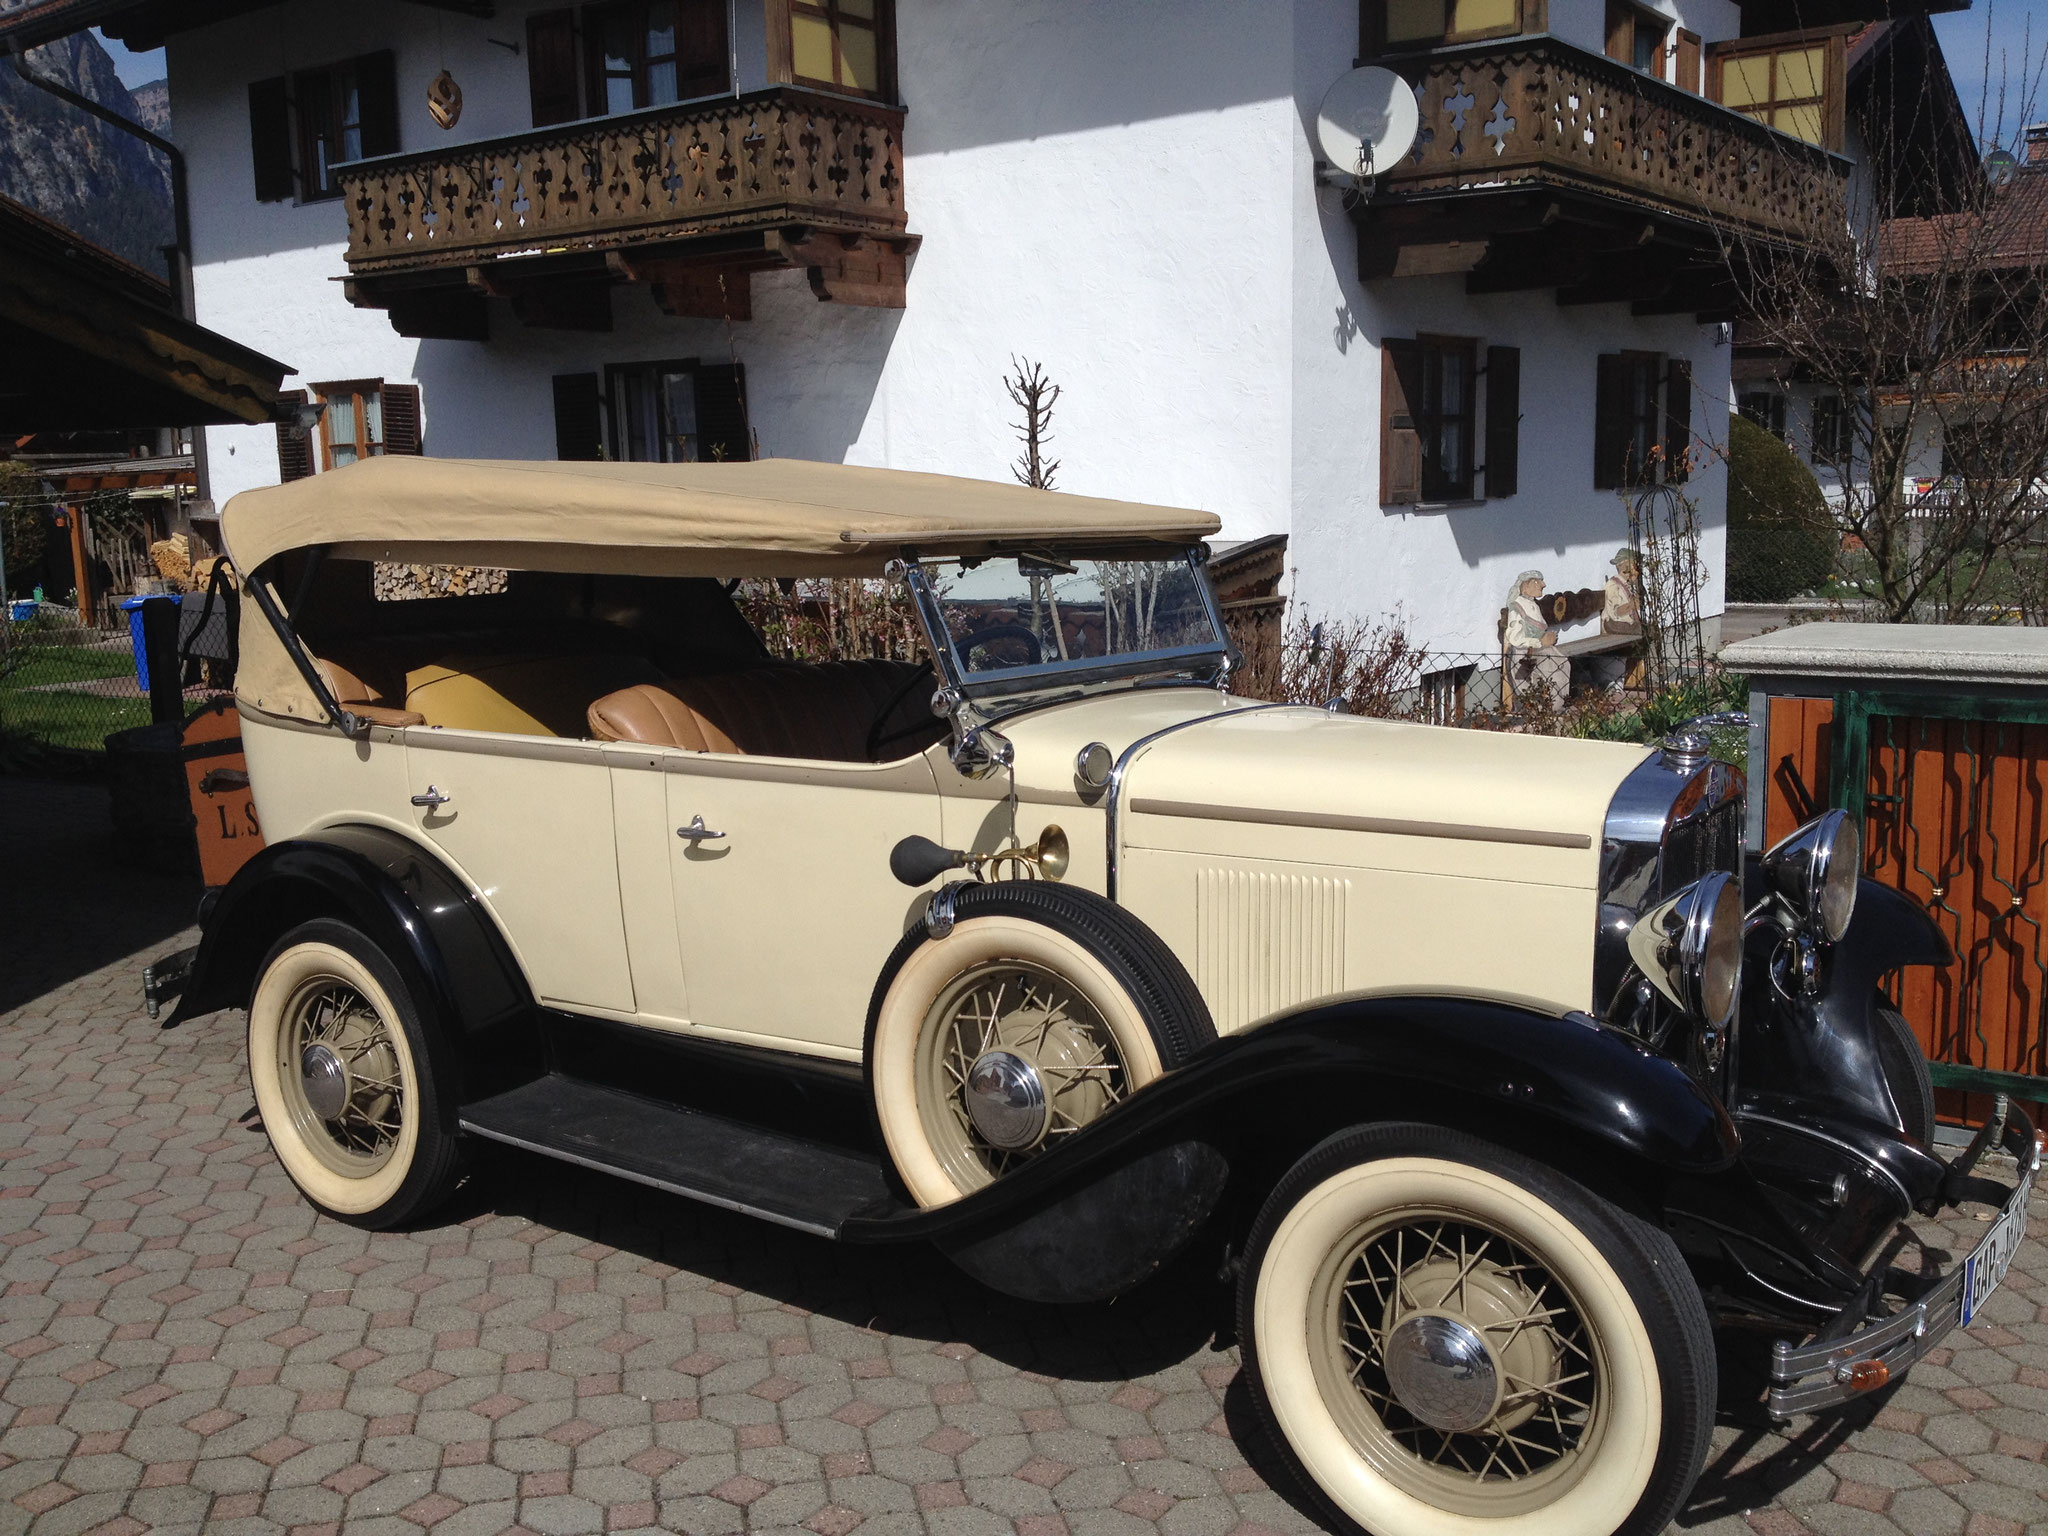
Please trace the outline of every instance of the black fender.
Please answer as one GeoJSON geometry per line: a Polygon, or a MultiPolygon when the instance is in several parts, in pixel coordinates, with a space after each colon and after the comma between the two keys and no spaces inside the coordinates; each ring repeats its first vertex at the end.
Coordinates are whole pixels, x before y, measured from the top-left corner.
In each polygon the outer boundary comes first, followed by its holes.
{"type": "MultiPolygon", "coordinates": [[[[1092,1272],[1132,1267],[1101,1251],[1112,1210],[1122,1209],[1125,1229],[1157,1239],[1133,1214],[1128,1166],[1147,1164],[1139,1179],[1155,1202],[1160,1170],[1181,1167],[1195,1186],[1215,1183],[1221,1166],[1257,1199],[1288,1165],[1335,1129],[1376,1120],[1425,1120],[1465,1127],[1599,1179],[1603,1186],[1634,1185],[1655,1209],[1655,1191],[1676,1177],[1720,1173],[1736,1163],[1738,1133],[1719,1103],[1679,1066],[1582,1014],[1557,1015],[1501,1001],[1445,996],[1386,996],[1330,1004],[1221,1040],[1060,1145],[982,1190],[941,1208],[850,1220],[839,1235],[850,1242],[932,1239],[979,1274],[1052,1273],[1064,1262],[1092,1272]]],[[[1185,1227],[1184,1211],[1167,1225],[1185,1227]]]]}
{"type": "Polygon", "coordinates": [[[435,1018],[454,1052],[459,1094],[464,1101],[513,1088],[546,1071],[538,1010],[517,963],[478,897],[423,846],[389,829],[345,824],[268,846],[241,868],[210,905],[188,984],[165,1029],[219,1009],[249,1006],[261,962],[280,936],[308,918],[329,917],[348,922],[376,942],[435,1018]]]}
{"type": "MultiPolygon", "coordinates": [[[[1950,965],[1954,957],[1948,941],[1930,917],[1909,898],[1892,888],[1861,878],[1851,925],[1840,941],[1825,948],[1818,959],[1823,969],[1817,991],[1788,998],[1772,983],[1770,957],[1781,940],[1774,924],[1761,922],[1752,933],[1745,959],[1738,1090],[1739,1103],[1786,1115],[1796,1105],[1799,1119],[1820,1124],[1835,1122],[1894,1137],[1904,1136],[1905,1128],[1884,1076],[1872,1008],[1882,978],[1907,965],[1950,965]]],[[[1916,1204],[1924,1191],[1913,1187],[1916,1204]]]]}

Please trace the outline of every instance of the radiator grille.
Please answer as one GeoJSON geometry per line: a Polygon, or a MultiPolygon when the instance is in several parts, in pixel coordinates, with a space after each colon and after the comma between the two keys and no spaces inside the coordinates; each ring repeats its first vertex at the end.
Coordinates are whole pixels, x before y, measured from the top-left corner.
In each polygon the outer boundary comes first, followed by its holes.
{"type": "Polygon", "coordinates": [[[1219,1032],[1228,1033],[1282,1010],[1345,990],[1345,911],[1349,882],[1339,879],[1227,869],[1204,869],[1198,876],[1197,984],[1210,1007],[1219,1032]]]}

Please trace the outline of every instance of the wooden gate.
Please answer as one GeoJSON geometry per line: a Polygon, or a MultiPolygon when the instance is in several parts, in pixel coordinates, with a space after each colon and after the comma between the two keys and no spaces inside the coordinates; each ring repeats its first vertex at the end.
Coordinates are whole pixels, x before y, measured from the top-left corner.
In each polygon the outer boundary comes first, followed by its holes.
{"type": "Polygon", "coordinates": [[[1956,954],[1952,967],[1908,967],[1887,984],[1932,1061],[1942,1119],[1979,1122],[1995,1092],[2048,1103],[2048,706],[2036,700],[1854,691],[1829,698],[1773,696],[1765,729],[1764,846],[1774,842],[1819,808],[1838,805],[1856,817],[1864,838],[1866,875],[1905,893],[1935,920],[1956,954]]]}

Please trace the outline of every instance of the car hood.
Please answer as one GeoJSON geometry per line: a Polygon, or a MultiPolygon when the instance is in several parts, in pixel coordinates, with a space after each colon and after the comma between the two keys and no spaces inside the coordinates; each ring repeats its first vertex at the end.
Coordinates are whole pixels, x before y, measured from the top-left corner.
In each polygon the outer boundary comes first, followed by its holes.
{"type": "Polygon", "coordinates": [[[1102,739],[1125,761],[1117,808],[1126,845],[1221,852],[1260,849],[1266,856],[1441,871],[1489,869],[1495,876],[1594,888],[1606,813],[1618,785],[1649,755],[1643,746],[1434,726],[1333,714],[1314,707],[1255,707],[1188,689],[1154,696],[1134,717],[1118,718],[1107,698],[1045,712],[1009,731],[1019,748],[1020,779],[1071,775],[1073,753],[1089,739],[1102,739]]]}

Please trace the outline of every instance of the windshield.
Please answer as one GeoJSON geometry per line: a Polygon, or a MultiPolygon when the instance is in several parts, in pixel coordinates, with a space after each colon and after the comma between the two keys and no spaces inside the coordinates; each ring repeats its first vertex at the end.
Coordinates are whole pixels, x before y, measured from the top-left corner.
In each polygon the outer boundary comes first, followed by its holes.
{"type": "Polygon", "coordinates": [[[1113,676],[1184,673],[1215,665],[1225,648],[1200,570],[1190,559],[1130,560],[1063,559],[1044,556],[988,559],[968,566],[958,561],[927,562],[923,571],[951,644],[953,668],[969,692],[1008,692],[1113,676]]]}

